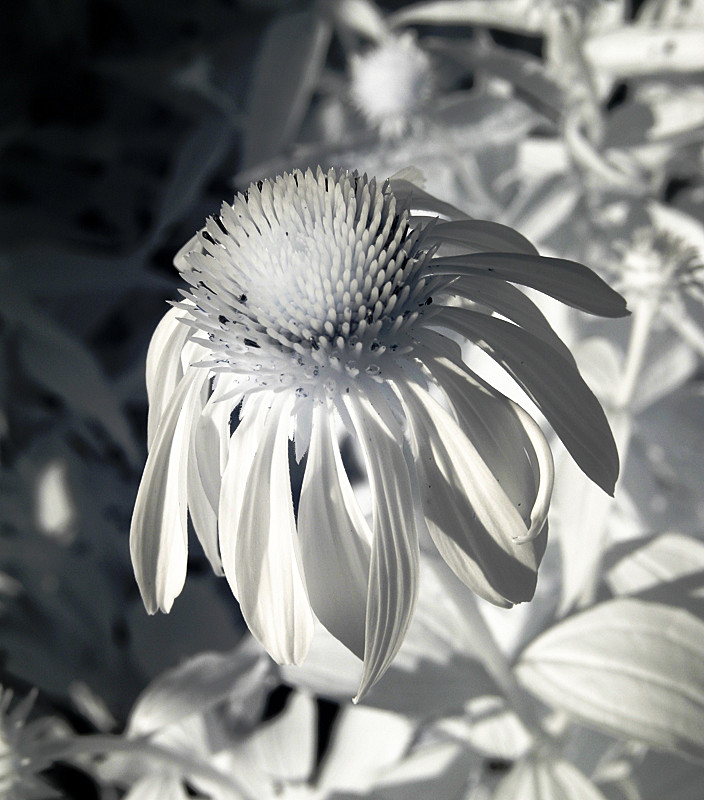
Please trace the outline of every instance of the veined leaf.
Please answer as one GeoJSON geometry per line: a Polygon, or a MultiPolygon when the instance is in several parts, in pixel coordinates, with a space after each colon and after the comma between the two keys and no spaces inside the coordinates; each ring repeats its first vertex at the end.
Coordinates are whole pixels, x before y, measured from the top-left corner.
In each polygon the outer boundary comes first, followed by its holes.
{"type": "Polygon", "coordinates": [[[704,753],[704,623],[686,611],[661,604],[626,598],[608,601],[567,619],[541,635],[524,650],[515,668],[520,681],[544,702],[578,718],[586,724],[617,736],[638,739],[656,748],[700,758],[704,753]]]}

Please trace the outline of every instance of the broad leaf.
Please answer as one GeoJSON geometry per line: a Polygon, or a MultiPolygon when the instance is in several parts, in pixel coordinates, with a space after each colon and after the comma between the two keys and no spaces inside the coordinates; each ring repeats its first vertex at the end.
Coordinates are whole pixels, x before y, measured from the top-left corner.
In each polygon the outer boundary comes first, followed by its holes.
{"type": "Polygon", "coordinates": [[[701,758],[704,753],[704,623],[686,611],[661,604],[632,599],[615,599],[601,604],[567,619],[541,635],[524,650],[515,668],[519,680],[545,703],[575,716],[586,724],[621,737],[638,739],[653,747],[701,758]]]}

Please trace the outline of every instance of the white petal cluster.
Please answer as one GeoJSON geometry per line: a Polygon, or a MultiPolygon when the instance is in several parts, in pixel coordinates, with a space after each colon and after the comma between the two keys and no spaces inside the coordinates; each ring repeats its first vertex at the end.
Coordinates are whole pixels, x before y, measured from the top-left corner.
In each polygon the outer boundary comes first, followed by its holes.
{"type": "Polygon", "coordinates": [[[413,117],[430,100],[434,86],[434,78],[430,56],[420,48],[413,34],[407,32],[399,35],[387,35],[382,42],[365,53],[354,55],[350,62],[350,98],[353,104],[372,127],[378,128],[381,136],[392,138],[402,135],[409,126],[413,117]]]}
{"type": "Polygon", "coordinates": [[[582,469],[609,493],[613,491],[619,460],[603,410],[579,375],[573,358],[536,307],[513,283],[530,286],[590,313],[621,317],[625,312],[624,300],[584,266],[566,260],[541,258],[521,235],[503,225],[471,220],[400,177],[381,184],[362,175],[318,170],[292,173],[253,185],[209,223],[177,262],[191,288],[155,331],[147,361],[150,451],[133,514],[130,551],[147,611],[168,610],[185,582],[189,518],[215,571],[226,576],[251,631],[279,663],[300,663],[310,647],[315,617],[364,662],[360,696],[384,673],[404,640],[418,595],[419,536],[427,531],[445,561],[463,582],[491,603],[506,606],[532,598],[545,541],[553,475],[551,454],[542,431],[526,412],[488,385],[462,361],[457,338],[474,342],[505,368],[537,404],[582,469]],[[363,514],[351,486],[335,431],[341,424],[358,443],[374,501],[371,521],[363,514]],[[307,452],[300,497],[292,498],[288,441],[292,439],[299,462],[307,452]]]}

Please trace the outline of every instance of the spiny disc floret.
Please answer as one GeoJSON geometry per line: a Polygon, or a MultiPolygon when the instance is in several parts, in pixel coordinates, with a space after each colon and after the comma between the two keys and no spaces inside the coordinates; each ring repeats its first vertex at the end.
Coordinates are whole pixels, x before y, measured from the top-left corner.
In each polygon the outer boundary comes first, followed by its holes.
{"type": "Polygon", "coordinates": [[[341,388],[362,375],[380,381],[393,353],[404,354],[412,349],[411,327],[430,301],[429,286],[421,273],[433,250],[422,249],[422,233],[409,226],[409,210],[400,207],[386,184],[379,186],[376,180],[345,171],[297,171],[253,184],[230,205],[224,203],[219,217],[210,219],[198,236],[198,246],[185,257],[189,268],[183,273],[192,286],[180,308],[189,311],[187,320],[198,332],[193,336],[211,349],[213,369],[235,372],[261,386],[296,385],[305,394],[319,386],[341,388]]]}

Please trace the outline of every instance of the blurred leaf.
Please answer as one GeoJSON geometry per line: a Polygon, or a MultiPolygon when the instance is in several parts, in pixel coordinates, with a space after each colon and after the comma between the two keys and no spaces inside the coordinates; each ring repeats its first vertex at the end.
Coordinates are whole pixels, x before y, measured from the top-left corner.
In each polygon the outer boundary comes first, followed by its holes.
{"type": "Polygon", "coordinates": [[[373,41],[379,41],[387,34],[387,26],[383,16],[377,6],[369,0],[333,0],[331,8],[337,23],[373,41]]]}
{"type": "Polygon", "coordinates": [[[322,790],[349,790],[359,793],[364,793],[401,758],[410,744],[415,732],[415,726],[409,719],[399,714],[366,707],[362,705],[347,705],[343,709],[335,726],[329,750],[322,767],[318,785],[322,790]]]}
{"type": "Polygon", "coordinates": [[[373,797],[377,800],[426,800],[431,797],[435,800],[457,800],[466,786],[473,759],[471,752],[455,743],[443,742],[419,747],[385,772],[381,780],[374,788],[373,797]]]}
{"type": "Polygon", "coordinates": [[[240,168],[244,170],[273,157],[295,135],[308,107],[323,66],[331,36],[330,23],[315,12],[307,10],[277,17],[267,31],[255,63],[250,88],[250,100],[247,118],[244,125],[243,158],[240,168]]]}
{"type": "Polygon", "coordinates": [[[686,26],[701,23],[704,19],[704,0],[645,0],[638,11],[637,18],[639,24],[654,24],[680,26],[686,26]]]}
{"type": "Polygon", "coordinates": [[[310,777],[315,763],[315,746],[317,726],[317,710],[315,700],[305,693],[294,692],[289,698],[284,710],[273,719],[260,725],[252,734],[236,751],[237,758],[253,765],[264,774],[270,776],[278,781],[307,781],[310,777]]]}
{"type": "Polygon", "coordinates": [[[605,602],[565,620],[541,635],[523,651],[515,668],[519,681],[545,703],[576,717],[586,724],[621,737],[638,739],[656,748],[693,756],[704,757],[704,623],[688,612],[665,605],[626,598],[605,602]]]}
{"type": "Polygon", "coordinates": [[[558,83],[548,75],[541,60],[530,54],[498,48],[488,50],[481,48],[476,55],[471,51],[466,63],[476,71],[485,71],[514,85],[518,97],[554,122],[559,121],[563,106],[563,93],[558,83]]]}
{"type": "Polygon", "coordinates": [[[518,763],[496,788],[493,800],[605,800],[604,796],[598,788],[570,763],[561,759],[541,760],[530,758],[518,763]]]}
{"type": "Polygon", "coordinates": [[[48,318],[9,286],[5,285],[0,293],[0,314],[13,323],[18,333],[18,345],[19,357],[26,375],[49,393],[58,397],[74,412],[99,422],[117,443],[121,445],[128,459],[135,465],[141,460],[139,449],[116,395],[95,358],[82,342],[48,318]]]}
{"type": "Polygon", "coordinates": [[[231,125],[221,114],[213,114],[204,119],[185,139],[173,163],[162,194],[154,228],[150,233],[150,240],[154,246],[159,244],[164,234],[172,224],[182,218],[200,195],[205,184],[223,160],[234,139],[234,133],[231,125]]]}
{"type": "Polygon", "coordinates": [[[697,72],[704,69],[704,48],[702,42],[704,35],[704,27],[683,29],[673,28],[648,27],[631,25],[612,31],[589,37],[584,43],[585,56],[595,69],[602,70],[617,78],[686,72],[697,72]]]}
{"type": "Polygon", "coordinates": [[[525,34],[543,34],[545,16],[539,5],[530,0],[437,0],[433,2],[424,2],[413,4],[396,12],[389,17],[389,23],[395,27],[410,25],[480,25],[510,30],[525,34]]]}
{"type": "Polygon", "coordinates": [[[202,653],[192,657],[177,667],[167,671],[151,683],[138,699],[131,713],[127,730],[128,735],[134,737],[146,735],[179,721],[195,713],[200,713],[238,691],[240,686],[259,665],[262,660],[262,654],[259,648],[252,646],[251,639],[243,639],[243,645],[228,653],[202,653]]]}
{"type": "Polygon", "coordinates": [[[676,583],[675,589],[678,594],[682,592],[682,582],[689,578],[689,592],[704,587],[704,543],[690,536],[678,533],[663,533],[644,543],[640,540],[613,548],[609,555],[609,560],[612,564],[605,579],[613,592],[620,595],[634,594],[658,588],[666,589],[668,584],[676,583]]]}
{"type": "Polygon", "coordinates": [[[454,739],[467,742],[471,747],[488,758],[512,761],[522,757],[531,745],[533,738],[518,715],[508,707],[504,699],[497,696],[485,696],[472,699],[466,705],[465,715],[445,718],[438,723],[437,728],[454,739]]]}

